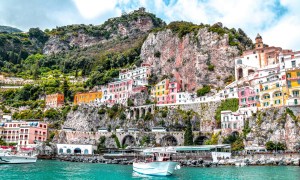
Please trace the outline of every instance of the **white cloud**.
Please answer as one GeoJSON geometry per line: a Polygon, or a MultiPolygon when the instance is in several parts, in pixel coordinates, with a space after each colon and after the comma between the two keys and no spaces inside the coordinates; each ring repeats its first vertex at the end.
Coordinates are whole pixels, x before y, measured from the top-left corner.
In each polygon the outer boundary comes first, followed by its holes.
{"type": "Polygon", "coordinates": [[[87,19],[91,19],[96,18],[107,13],[109,13],[113,11],[116,11],[117,0],[73,0],[77,8],[82,16],[87,19]]]}

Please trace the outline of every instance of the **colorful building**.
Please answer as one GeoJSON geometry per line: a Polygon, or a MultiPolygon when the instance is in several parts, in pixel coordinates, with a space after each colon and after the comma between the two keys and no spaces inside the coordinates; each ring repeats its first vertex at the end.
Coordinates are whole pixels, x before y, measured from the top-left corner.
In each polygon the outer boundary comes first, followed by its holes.
{"type": "Polygon", "coordinates": [[[155,85],[152,89],[151,94],[154,99],[155,100],[157,104],[168,104],[169,85],[170,81],[169,79],[165,79],[161,81],[155,85]]]}
{"type": "Polygon", "coordinates": [[[256,72],[258,69],[267,67],[271,65],[278,64],[279,62],[279,57],[280,53],[289,53],[293,51],[289,50],[282,50],[282,48],[278,47],[269,46],[263,43],[263,40],[259,33],[255,39],[255,49],[251,50],[244,51],[242,56],[235,59],[235,80],[239,80],[252,74],[256,72]]]}
{"type": "Polygon", "coordinates": [[[248,107],[256,107],[259,102],[259,97],[256,93],[255,89],[254,88],[249,86],[247,86],[239,88],[238,93],[239,103],[239,107],[243,108],[248,107]]]}
{"type": "Polygon", "coordinates": [[[100,91],[98,92],[93,92],[81,93],[77,93],[74,97],[74,103],[75,105],[84,104],[95,104],[96,101],[95,100],[99,98],[100,100],[102,97],[102,92],[100,91]]]}
{"type": "Polygon", "coordinates": [[[286,56],[283,56],[285,69],[286,71],[286,76],[288,91],[288,100],[287,105],[299,105],[300,103],[300,59],[300,52],[295,52],[294,54],[286,56]]]}
{"type": "MultiPolygon", "coordinates": [[[[181,84],[174,79],[170,80],[169,84],[169,88],[167,100],[167,104],[172,104],[177,102],[177,93],[181,91],[181,84]]],[[[179,96],[178,97],[179,99],[179,96]]]]}
{"type": "Polygon", "coordinates": [[[30,148],[35,147],[38,142],[43,142],[47,140],[48,134],[48,127],[47,123],[40,122],[36,121],[29,122],[25,121],[12,121],[8,122],[4,122],[0,123],[1,134],[0,135],[3,140],[8,143],[15,143],[17,144],[19,148],[30,148]]]}
{"type": "Polygon", "coordinates": [[[46,95],[45,101],[46,105],[46,108],[55,108],[60,107],[64,105],[64,95],[59,93],[54,94],[46,95]]]}

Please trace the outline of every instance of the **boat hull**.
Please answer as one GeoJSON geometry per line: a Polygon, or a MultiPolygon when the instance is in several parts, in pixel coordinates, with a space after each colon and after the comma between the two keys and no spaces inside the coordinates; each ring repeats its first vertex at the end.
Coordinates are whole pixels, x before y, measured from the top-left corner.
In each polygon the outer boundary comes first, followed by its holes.
{"type": "Polygon", "coordinates": [[[134,171],[141,174],[159,176],[167,176],[172,175],[175,169],[175,168],[178,164],[178,162],[168,161],[165,161],[161,162],[156,162],[142,163],[144,162],[133,163],[133,171],[134,171]]]}
{"type": "Polygon", "coordinates": [[[18,156],[0,156],[0,164],[22,164],[31,163],[35,163],[37,159],[36,157],[32,157],[18,156]]]}

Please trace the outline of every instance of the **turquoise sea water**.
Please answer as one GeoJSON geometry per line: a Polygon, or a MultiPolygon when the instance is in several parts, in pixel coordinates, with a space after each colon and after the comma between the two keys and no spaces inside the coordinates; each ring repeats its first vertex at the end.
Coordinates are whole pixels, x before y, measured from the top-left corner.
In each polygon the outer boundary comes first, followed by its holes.
{"type": "Polygon", "coordinates": [[[250,179],[258,180],[261,179],[266,180],[271,179],[296,180],[300,180],[300,167],[288,167],[284,166],[278,167],[279,166],[270,167],[272,166],[256,167],[225,167],[203,168],[198,168],[184,167],[177,171],[176,171],[174,175],[167,177],[156,177],[142,176],[132,173],[132,165],[115,165],[101,164],[81,163],[65,162],[45,160],[38,160],[38,163],[32,164],[0,165],[0,180],[21,179],[39,180],[58,179],[67,179],[71,180],[82,179],[99,179],[103,180],[108,179],[124,180],[133,179],[139,180],[140,179],[178,179],[182,180],[197,179],[250,179]]]}

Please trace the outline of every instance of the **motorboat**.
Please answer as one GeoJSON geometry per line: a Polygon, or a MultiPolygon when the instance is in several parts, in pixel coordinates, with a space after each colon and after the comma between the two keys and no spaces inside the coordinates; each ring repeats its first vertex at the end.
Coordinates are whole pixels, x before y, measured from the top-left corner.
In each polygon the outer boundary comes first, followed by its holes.
{"type": "Polygon", "coordinates": [[[19,153],[15,154],[6,150],[0,149],[0,164],[20,164],[31,163],[35,163],[37,161],[37,157],[30,152],[31,153],[19,153]]]}
{"type": "Polygon", "coordinates": [[[157,148],[145,149],[143,152],[143,159],[136,159],[133,163],[133,171],[144,175],[164,176],[168,176],[173,174],[175,170],[181,169],[180,168],[180,166],[178,162],[172,161],[172,157],[176,152],[176,151],[173,147],[170,147],[166,148],[157,148]]]}

